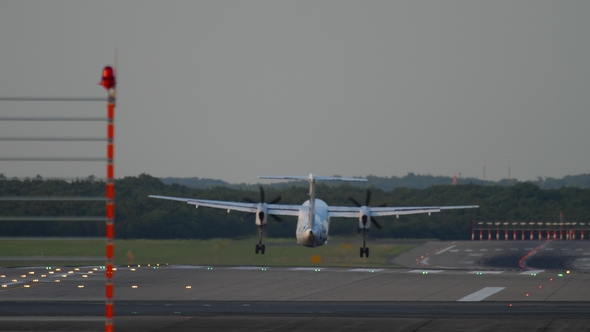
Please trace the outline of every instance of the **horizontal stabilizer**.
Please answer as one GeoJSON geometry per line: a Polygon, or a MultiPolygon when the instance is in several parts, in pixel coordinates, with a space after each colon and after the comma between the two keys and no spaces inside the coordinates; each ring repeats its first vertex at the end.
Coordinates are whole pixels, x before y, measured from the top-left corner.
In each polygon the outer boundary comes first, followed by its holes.
{"type": "Polygon", "coordinates": [[[314,180],[327,181],[338,181],[361,182],[365,182],[368,180],[364,178],[357,178],[335,177],[329,177],[316,175],[312,173],[307,176],[258,176],[259,179],[266,179],[289,180],[306,180],[310,181],[314,180]]]}

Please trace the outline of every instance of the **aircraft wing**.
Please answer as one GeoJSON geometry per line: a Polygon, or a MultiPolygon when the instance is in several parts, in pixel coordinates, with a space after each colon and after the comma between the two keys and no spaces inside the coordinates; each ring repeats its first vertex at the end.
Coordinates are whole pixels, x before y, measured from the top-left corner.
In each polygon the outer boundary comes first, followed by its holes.
{"type": "MultiPolygon", "coordinates": [[[[435,213],[444,210],[456,209],[479,208],[477,205],[470,205],[468,206],[439,206],[417,207],[367,207],[371,216],[389,216],[396,215],[394,216],[426,213],[435,213]]],[[[328,209],[330,217],[346,217],[355,218],[359,217],[360,209],[359,207],[335,206],[329,206],[328,209]]]]}
{"type": "MultiPolygon", "coordinates": [[[[196,207],[201,206],[228,210],[228,212],[232,210],[245,212],[256,213],[259,205],[259,203],[234,202],[228,201],[206,200],[198,199],[184,198],[165,196],[153,195],[149,195],[149,197],[153,198],[178,201],[184,202],[188,204],[195,205],[196,207]]],[[[273,215],[287,215],[298,216],[300,205],[267,204],[267,213],[273,215]]]]}

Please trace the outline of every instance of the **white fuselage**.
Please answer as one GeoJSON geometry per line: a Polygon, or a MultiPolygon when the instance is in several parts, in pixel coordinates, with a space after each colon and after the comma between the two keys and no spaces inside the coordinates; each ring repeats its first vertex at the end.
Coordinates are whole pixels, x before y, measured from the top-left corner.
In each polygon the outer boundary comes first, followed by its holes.
{"type": "Polygon", "coordinates": [[[303,203],[299,210],[296,232],[297,243],[307,247],[316,247],[321,246],[327,243],[330,219],[328,212],[328,205],[323,201],[319,199],[315,199],[313,218],[313,222],[310,224],[309,200],[303,203]]]}

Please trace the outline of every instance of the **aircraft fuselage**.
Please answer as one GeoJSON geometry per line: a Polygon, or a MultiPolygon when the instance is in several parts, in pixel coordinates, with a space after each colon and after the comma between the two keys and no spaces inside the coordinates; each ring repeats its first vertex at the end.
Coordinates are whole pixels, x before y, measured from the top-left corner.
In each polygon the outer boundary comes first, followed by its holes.
{"type": "Polygon", "coordinates": [[[330,220],[328,210],[328,205],[323,201],[319,199],[315,199],[315,202],[313,218],[314,219],[313,223],[308,222],[310,218],[309,207],[309,200],[303,203],[299,210],[297,227],[296,230],[297,243],[307,247],[318,247],[327,243],[330,220]]]}

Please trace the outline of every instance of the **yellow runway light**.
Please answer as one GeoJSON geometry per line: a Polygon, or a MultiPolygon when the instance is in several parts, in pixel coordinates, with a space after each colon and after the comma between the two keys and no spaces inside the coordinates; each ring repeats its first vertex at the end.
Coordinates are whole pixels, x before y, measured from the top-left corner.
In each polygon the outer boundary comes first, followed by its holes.
{"type": "Polygon", "coordinates": [[[133,289],[137,289],[139,287],[137,285],[133,285],[132,287],[133,289]]]}
{"type": "Polygon", "coordinates": [[[85,275],[82,275],[83,278],[87,278],[89,276],[85,275]]]}
{"type": "Polygon", "coordinates": [[[28,275],[24,274],[20,276],[23,278],[26,278],[27,276],[28,275]]]}
{"type": "Polygon", "coordinates": [[[75,272],[73,271],[68,271],[68,274],[73,274],[75,272]]]}
{"type": "Polygon", "coordinates": [[[25,287],[23,288],[28,288],[31,286],[27,284],[23,286],[25,287]]]}
{"type": "Polygon", "coordinates": [[[2,288],[7,288],[8,286],[4,284],[3,283],[2,288]]]}
{"type": "Polygon", "coordinates": [[[49,271],[49,274],[54,274],[54,271],[49,271]]]}
{"type": "Polygon", "coordinates": [[[78,268],[73,269],[76,271],[77,271],[81,270],[78,268]]]}
{"type": "Polygon", "coordinates": [[[44,278],[47,276],[44,274],[42,274],[41,277],[44,278]]]}
{"type": "Polygon", "coordinates": [[[39,282],[39,280],[37,279],[33,279],[33,282],[39,282]]]}
{"type": "Polygon", "coordinates": [[[84,288],[84,285],[78,285],[78,288],[84,288]]]}
{"type": "Polygon", "coordinates": [[[60,281],[61,280],[57,279],[54,281],[59,283],[60,281]]]}
{"type": "Polygon", "coordinates": [[[61,268],[56,268],[55,271],[61,271],[61,268]]]}
{"type": "Polygon", "coordinates": [[[35,273],[36,272],[32,271],[27,272],[32,275],[35,274],[35,273]]]}
{"type": "Polygon", "coordinates": [[[186,289],[192,289],[192,286],[188,285],[190,286],[186,286],[186,289]]]}
{"type": "Polygon", "coordinates": [[[15,279],[12,279],[12,282],[17,282],[19,280],[15,279]]]}

